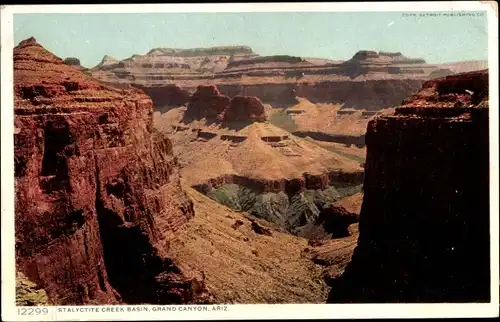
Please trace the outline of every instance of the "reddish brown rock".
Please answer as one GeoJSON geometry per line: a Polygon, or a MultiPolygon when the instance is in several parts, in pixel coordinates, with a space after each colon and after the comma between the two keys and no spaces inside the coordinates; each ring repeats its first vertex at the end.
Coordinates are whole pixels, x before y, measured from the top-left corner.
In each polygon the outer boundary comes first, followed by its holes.
{"type": "Polygon", "coordinates": [[[224,122],[263,122],[267,120],[267,118],[264,107],[261,101],[256,97],[235,96],[231,101],[229,108],[225,111],[224,116],[224,122]]]}
{"type": "Polygon", "coordinates": [[[404,100],[398,109],[423,108],[442,108],[465,107],[472,107],[477,105],[488,97],[488,74],[486,70],[480,71],[453,75],[426,82],[423,86],[422,90],[416,94],[404,100]]]}
{"type": "Polygon", "coordinates": [[[367,154],[363,201],[360,215],[358,244],[351,261],[341,277],[331,282],[332,288],[328,302],[490,302],[489,183],[489,144],[488,71],[482,71],[446,77],[426,83],[418,94],[407,100],[392,115],[382,116],[369,123],[366,136],[367,154]]]}
{"type": "Polygon", "coordinates": [[[216,86],[198,86],[197,90],[192,96],[186,112],[186,117],[189,118],[199,119],[206,118],[207,120],[219,122],[262,122],[268,120],[262,103],[257,97],[252,97],[238,96],[232,99],[227,96],[221,94],[216,86]]]}
{"type": "Polygon", "coordinates": [[[202,118],[222,120],[224,113],[230,104],[230,98],[221,94],[216,86],[204,86],[200,85],[192,96],[186,112],[186,116],[201,120],[202,118]]]}
{"type": "Polygon", "coordinates": [[[15,193],[16,259],[18,269],[34,282],[46,290],[51,302],[61,305],[69,304],[152,303],[182,303],[196,301],[198,296],[206,296],[202,275],[186,270],[168,259],[169,234],[177,230],[194,215],[192,203],[181,189],[171,142],[152,129],[152,101],[142,93],[105,87],[71,67],[39,45],[33,37],[22,42],[14,49],[15,133],[14,141],[15,165],[15,193]]]}

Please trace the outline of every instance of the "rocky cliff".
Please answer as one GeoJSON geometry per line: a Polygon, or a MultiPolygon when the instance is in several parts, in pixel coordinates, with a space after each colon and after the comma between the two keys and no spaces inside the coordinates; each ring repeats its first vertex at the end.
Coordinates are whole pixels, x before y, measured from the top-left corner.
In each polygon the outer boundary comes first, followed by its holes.
{"type": "Polygon", "coordinates": [[[168,257],[169,236],[194,215],[192,204],[180,187],[177,168],[170,141],[152,129],[152,101],[142,93],[105,87],[75,69],[71,68],[31,38],[21,42],[14,50],[15,116],[15,212],[17,269],[38,285],[46,290],[51,302],[61,305],[71,304],[150,303],[184,303],[198,300],[206,294],[201,273],[188,270],[168,257]]]}
{"type": "Polygon", "coordinates": [[[240,95],[257,97],[261,99],[263,103],[270,104],[276,107],[293,105],[297,103],[297,97],[304,98],[313,103],[321,103],[342,104],[344,108],[351,108],[371,110],[379,110],[385,108],[396,106],[405,98],[416,93],[424,83],[424,79],[410,79],[350,80],[325,80],[321,81],[290,83],[292,82],[275,83],[249,84],[219,84],[217,86],[222,93],[231,97],[240,95]]]}
{"type": "Polygon", "coordinates": [[[226,122],[263,122],[268,120],[262,103],[258,98],[254,97],[237,96],[231,99],[227,96],[221,94],[216,86],[204,86],[200,85],[190,99],[185,115],[187,119],[192,118],[198,120],[204,118],[211,121],[226,122]]]}
{"type": "Polygon", "coordinates": [[[369,123],[366,136],[367,154],[363,201],[360,216],[358,244],[351,261],[341,278],[334,280],[328,302],[489,302],[489,178],[488,71],[481,71],[450,76],[427,82],[418,94],[404,101],[394,114],[377,118],[369,123]]]}

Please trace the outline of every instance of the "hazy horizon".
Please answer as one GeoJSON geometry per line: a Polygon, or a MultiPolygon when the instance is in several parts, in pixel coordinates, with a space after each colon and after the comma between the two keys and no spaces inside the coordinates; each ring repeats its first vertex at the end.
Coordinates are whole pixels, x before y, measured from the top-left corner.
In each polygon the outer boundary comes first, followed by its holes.
{"type": "Polygon", "coordinates": [[[156,47],[183,49],[222,46],[249,46],[256,53],[263,56],[274,55],[285,55],[336,60],[348,60],[359,50],[399,52],[410,58],[422,58],[432,64],[474,60],[488,60],[487,15],[443,16],[408,16],[409,12],[273,12],[263,13],[248,12],[244,13],[142,13],[90,14],[14,14],[14,37],[15,45],[26,38],[35,37],[40,44],[61,58],[77,57],[83,66],[91,68],[98,64],[106,54],[121,61],[135,54],[143,55],[156,47]]]}

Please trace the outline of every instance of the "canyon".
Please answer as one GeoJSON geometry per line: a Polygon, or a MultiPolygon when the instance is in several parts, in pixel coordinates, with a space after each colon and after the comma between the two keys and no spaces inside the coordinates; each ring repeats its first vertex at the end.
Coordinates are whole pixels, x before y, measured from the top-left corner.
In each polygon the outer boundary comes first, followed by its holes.
{"type": "Polygon", "coordinates": [[[141,89],[152,98],[156,110],[166,111],[170,108],[186,105],[199,86],[215,85],[220,93],[231,98],[238,96],[256,97],[264,104],[274,107],[270,111],[270,120],[281,120],[274,125],[286,125],[296,129],[288,131],[303,137],[310,137],[318,141],[340,143],[364,148],[364,134],[368,122],[380,111],[393,108],[407,97],[416,93],[427,80],[457,73],[487,68],[487,61],[472,61],[443,64],[429,64],[423,59],[406,57],[403,53],[365,50],[358,51],[347,61],[308,58],[285,55],[261,56],[247,46],[218,46],[220,47],[186,49],[156,48],[143,55],[136,55],[120,61],[105,55],[101,63],[89,70],[90,74],[105,84],[121,88],[132,86],[141,89]],[[309,108],[306,115],[298,115],[300,109],[293,108],[303,104],[315,105],[322,110],[319,117],[309,108]],[[325,120],[334,120],[336,125],[325,124],[325,120]]]}
{"type": "Polygon", "coordinates": [[[247,46],[225,46],[189,49],[157,48],[121,61],[108,56],[92,69],[83,68],[77,58],[59,59],[30,37],[14,48],[14,150],[17,300],[24,305],[150,304],[275,303],[489,302],[489,183],[488,70],[469,71],[484,66],[484,61],[434,65],[398,53],[359,51],[347,62],[289,56],[260,56],[247,46]]]}
{"type": "MultiPolygon", "coordinates": [[[[218,91],[217,87],[200,85],[189,101],[186,107],[173,108],[164,113],[155,112],[155,126],[172,139],[177,149],[183,182],[220,203],[238,211],[243,211],[274,224],[277,229],[287,231],[310,239],[321,233],[313,233],[314,229],[305,228],[316,223],[323,227],[322,212],[329,204],[361,190],[363,170],[358,162],[295,136],[267,121],[267,110],[258,98],[249,96],[236,96],[231,99],[218,91]]],[[[339,231],[346,232],[349,225],[357,221],[355,214],[349,217],[343,216],[342,210],[338,213],[329,211],[329,216],[343,218],[338,220],[339,231]]]]}
{"type": "MultiPolygon", "coordinates": [[[[190,176],[181,176],[185,154],[174,155],[175,139],[171,140],[155,127],[152,100],[140,90],[129,87],[119,88],[106,86],[83,73],[75,60],[62,60],[43,48],[33,37],[14,47],[14,129],[16,268],[19,277],[18,302],[27,305],[148,304],[229,303],[280,303],[301,302],[320,303],[326,301],[328,290],[322,275],[323,266],[308,259],[303,250],[307,245],[307,239],[293,236],[276,226],[244,213],[231,210],[191,188],[190,176]],[[232,256],[233,261],[210,260],[215,252],[232,256]],[[275,286],[275,292],[269,293],[267,286],[256,282],[264,277],[275,286]],[[219,241],[222,232],[231,236],[229,240],[219,241]],[[245,280],[234,279],[243,273],[249,277],[245,280]],[[232,285],[229,294],[220,285],[232,285]],[[273,245],[274,252],[267,249],[270,241],[273,245]]],[[[239,133],[256,139],[269,150],[276,133],[255,137],[252,133],[263,130],[263,104],[256,98],[231,98],[222,119],[215,126],[226,126],[243,121],[250,121],[250,128],[241,128],[239,133]]],[[[230,144],[238,143],[239,137],[227,131],[220,139],[230,144]]],[[[312,177],[306,181],[311,185],[325,179],[312,177]]],[[[273,129],[280,132],[277,138],[286,139],[281,130],[273,129]]]]}

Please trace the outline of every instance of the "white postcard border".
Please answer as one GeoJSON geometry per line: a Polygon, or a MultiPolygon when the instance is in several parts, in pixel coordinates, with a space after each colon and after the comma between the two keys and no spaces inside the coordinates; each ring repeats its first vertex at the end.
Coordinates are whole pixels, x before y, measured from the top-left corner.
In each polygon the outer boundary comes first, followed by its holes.
{"type": "Polygon", "coordinates": [[[104,5],[86,5],[2,6],[1,17],[1,116],[2,123],[1,130],[1,168],[2,179],[1,183],[2,239],[2,320],[10,321],[71,320],[184,320],[207,319],[278,319],[351,318],[478,317],[498,316],[499,286],[498,248],[499,234],[498,199],[499,191],[498,180],[499,174],[498,133],[499,107],[498,88],[498,10],[497,3],[492,1],[469,1],[429,2],[397,2],[383,3],[379,2],[337,3],[279,3],[257,4],[246,3],[234,4],[156,4],[104,5]],[[11,190],[14,184],[13,170],[13,90],[13,14],[30,13],[107,13],[184,12],[283,12],[348,11],[353,12],[372,11],[479,11],[487,11],[488,23],[490,90],[490,185],[491,199],[490,203],[491,273],[491,304],[485,304],[284,304],[228,305],[217,311],[213,311],[214,306],[195,305],[190,307],[195,311],[181,310],[189,306],[176,306],[176,311],[162,312],[152,311],[155,306],[147,305],[139,306],[149,308],[147,312],[125,312],[127,313],[101,312],[102,308],[130,307],[132,306],[90,306],[69,308],[97,308],[97,312],[63,312],[69,307],[47,306],[47,315],[20,315],[14,301],[15,295],[14,219],[13,215],[14,195],[11,190]],[[209,311],[204,311],[203,307],[207,307],[209,311]]]}

